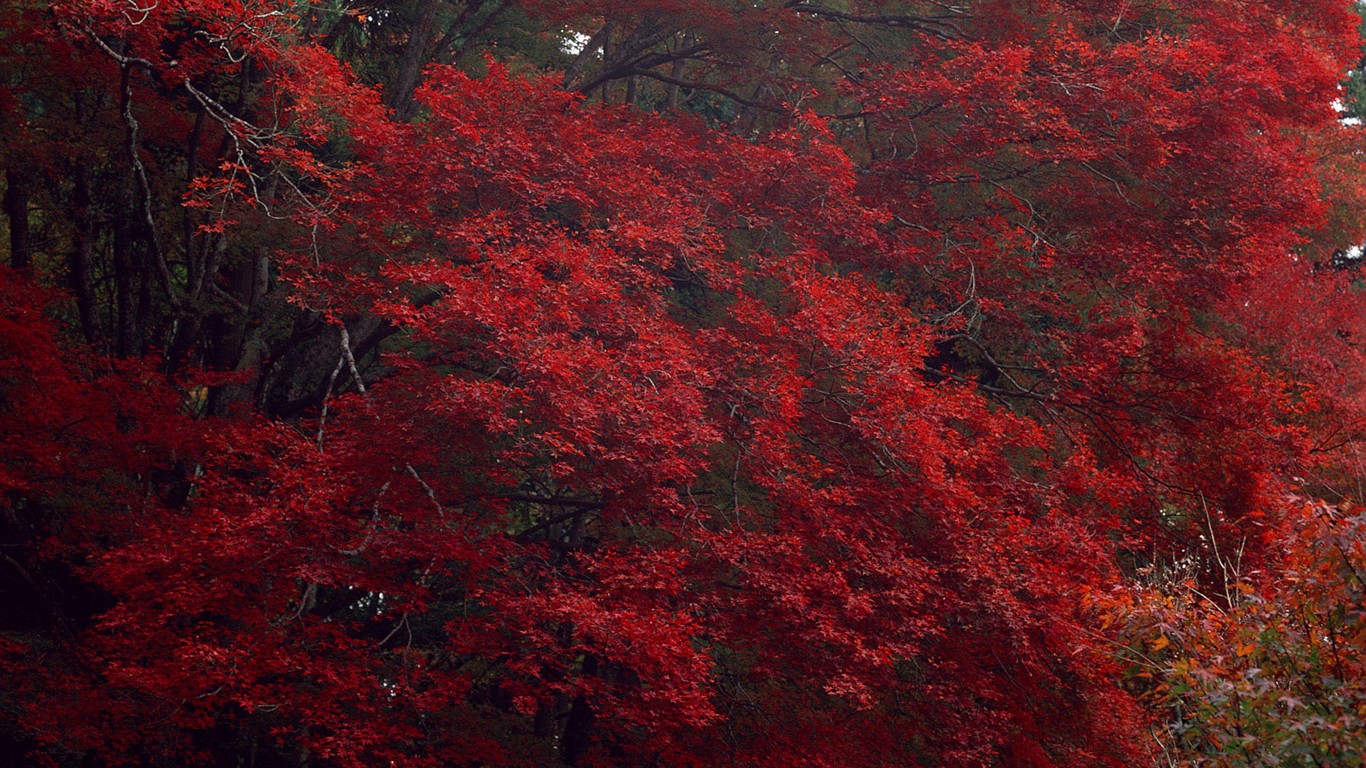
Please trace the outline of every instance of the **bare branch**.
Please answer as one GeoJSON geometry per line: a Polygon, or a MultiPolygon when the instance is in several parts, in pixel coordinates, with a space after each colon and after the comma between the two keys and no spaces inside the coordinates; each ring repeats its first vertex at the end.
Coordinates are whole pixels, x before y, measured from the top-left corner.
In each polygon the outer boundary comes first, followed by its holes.
{"type": "Polygon", "coordinates": [[[962,40],[965,34],[951,19],[963,18],[965,14],[960,11],[934,16],[878,14],[869,15],[844,12],[805,2],[788,3],[788,8],[799,13],[804,13],[828,20],[846,21],[859,24],[878,25],[911,29],[947,40],[962,40]]]}

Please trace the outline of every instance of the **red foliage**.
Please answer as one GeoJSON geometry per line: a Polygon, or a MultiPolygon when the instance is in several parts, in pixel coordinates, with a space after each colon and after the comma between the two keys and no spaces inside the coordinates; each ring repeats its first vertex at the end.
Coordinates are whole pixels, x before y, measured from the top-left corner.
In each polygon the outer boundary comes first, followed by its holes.
{"type": "MultiPolygon", "coordinates": [[[[690,28],[734,59],[708,61],[712,93],[778,94],[729,131],[699,116],[593,103],[553,79],[489,58],[477,78],[452,65],[428,69],[416,120],[397,121],[333,54],[298,37],[293,9],[171,1],[145,11],[99,2],[54,5],[44,36],[53,59],[91,70],[71,83],[120,84],[134,190],[148,195],[167,153],[138,148],[131,104],[155,148],[214,120],[224,157],[182,184],[196,237],[247,238],[252,221],[288,235],[261,247],[291,303],[331,327],[319,407],[285,419],[251,411],[252,396],[197,422],[199,388],[180,394],[143,362],[110,363],[60,338],[18,277],[0,272],[0,476],[9,531],[36,531],[22,546],[35,606],[63,604],[42,579],[96,591],[84,615],[36,618],[10,631],[6,708],[49,760],[111,764],[406,765],[1087,766],[1127,764],[1145,724],[1079,602],[1150,548],[1199,550],[1201,530],[1243,538],[1256,561],[1287,487],[1325,439],[1323,423],[1360,419],[1360,350],[1341,330],[1361,320],[1347,282],[1297,266],[1328,210],[1318,179],[1353,184],[1317,155],[1340,140],[1330,104],[1354,34],[1342,3],[1211,2],[1201,5],[994,1],[961,20],[935,18],[918,3],[859,2],[838,13],[818,4],[524,3],[547,28],[592,19],[690,28]],[[814,56],[844,24],[872,24],[889,55],[860,57],[837,84],[814,56]],[[238,118],[208,92],[234,76],[279,130],[238,118]],[[363,322],[392,330],[378,353],[353,348],[350,330],[363,322]],[[852,102],[860,131],[829,114],[852,102]]],[[[215,283],[166,267],[168,338],[215,283]]],[[[233,376],[196,373],[218,393],[255,375],[243,364],[233,376]]]]}

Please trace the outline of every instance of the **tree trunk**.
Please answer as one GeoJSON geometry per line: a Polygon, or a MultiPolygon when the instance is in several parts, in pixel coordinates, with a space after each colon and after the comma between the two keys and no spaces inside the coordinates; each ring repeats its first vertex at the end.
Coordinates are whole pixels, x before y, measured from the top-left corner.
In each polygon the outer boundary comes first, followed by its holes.
{"type": "Polygon", "coordinates": [[[32,258],[30,247],[30,233],[28,213],[28,179],[24,173],[11,167],[6,172],[6,191],[3,198],[3,208],[8,219],[10,240],[11,266],[16,269],[25,270],[31,268],[32,258]]]}
{"type": "MultiPolygon", "coordinates": [[[[564,763],[571,766],[576,765],[586,752],[589,745],[596,713],[583,694],[578,694],[574,699],[567,718],[561,742],[561,757],[564,763]]],[[[598,674],[598,659],[590,654],[585,657],[582,672],[584,677],[592,677],[598,674]]]]}
{"type": "Polygon", "coordinates": [[[116,356],[128,357],[138,353],[140,345],[136,328],[138,317],[138,286],[133,227],[136,213],[130,181],[122,196],[118,211],[115,216],[113,230],[113,277],[115,296],[114,344],[116,356]]]}
{"type": "Polygon", "coordinates": [[[392,109],[399,120],[409,120],[414,110],[413,95],[420,81],[422,71],[428,62],[432,43],[436,34],[436,13],[439,0],[423,0],[415,22],[400,60],[397,73],[385,95],[385,102],[392,109]]]}
{"type": "Polygon", "coordinates": [[[104,337],[94,285],[92,262],[93,235],[90,208],[92,204],[90,182],[91,171],[87,163],[82,162],[76,165],[72,203],[72,217],[74,226],[69,278],[69,284],[75,297],[83,334],[92,348],[99,349],[103,346],[104,337]]]}

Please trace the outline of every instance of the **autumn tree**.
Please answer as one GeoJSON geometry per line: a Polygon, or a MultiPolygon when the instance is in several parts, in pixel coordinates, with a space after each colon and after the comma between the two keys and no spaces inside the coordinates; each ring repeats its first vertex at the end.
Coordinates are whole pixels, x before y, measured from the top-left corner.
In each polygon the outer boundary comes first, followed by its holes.
{"type": "Polygon", "coordinates": [[[1351,275],[1321,265],[1360,236],[1357,138],[1332,107],[1356,51],[1356,17],[1344,2],[976,2],[406,2],[374,7],[166,0],[156,5],[16,3],[1,64],[10,270],[4,271],[0,395],[5,553],[0,590],[23,609],[3,622],[5,735],[14,754],[59,765],[1127,765],[1143,752],[1148,720],[1105,633],[1122,629],[1093,600],[1164,560],[1192,563],[1193,588],[1219,581],[1220,546],[1236,547],[1250,568],[1274,569],[1296,516],[1286,494],[1338,487],[1361,429],[1361,305],[1351,275]]]}

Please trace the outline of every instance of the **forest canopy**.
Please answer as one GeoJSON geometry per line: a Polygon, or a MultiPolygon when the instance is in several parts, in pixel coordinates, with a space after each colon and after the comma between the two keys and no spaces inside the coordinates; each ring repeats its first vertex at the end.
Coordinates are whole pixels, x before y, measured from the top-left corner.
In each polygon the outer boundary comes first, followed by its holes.
{"type": "Polygon", "coordinates": [[[8,0],[0,37],[0,161],[8,260],[0,269],[0,758],[13,765],[352,768],[383,766],[978,766],[1361,765],[1366,762],[1366,528],[1363,492],[1366,176],[1361,115],[1361,15],[1345,0],[465,0],[63,0],[8,0]]]}

